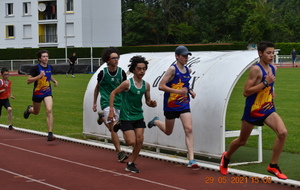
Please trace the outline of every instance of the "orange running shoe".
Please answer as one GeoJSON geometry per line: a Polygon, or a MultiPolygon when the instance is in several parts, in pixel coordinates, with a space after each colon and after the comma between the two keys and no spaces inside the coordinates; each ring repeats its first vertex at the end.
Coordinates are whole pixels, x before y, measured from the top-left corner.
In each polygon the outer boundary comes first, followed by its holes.
{"type": "Polygon", "coordinates": [[[267,171],[272,174],[273,174],[280,179],[285,179],[283,180],[288,179],[288,177],[282,173],[280,169],[279,170],[279,166],[274,167],[270,167],[270,164],[267,169],[267,171]]]}
{"type": "Polygon", "coordinates": [[[227,153],[228,152],[224,152],[221,157],[220,168],[220,173],[224,175],[226,175],[228,172],[228,168],[229,160],[225,160],[225,156],[227,153]]]}

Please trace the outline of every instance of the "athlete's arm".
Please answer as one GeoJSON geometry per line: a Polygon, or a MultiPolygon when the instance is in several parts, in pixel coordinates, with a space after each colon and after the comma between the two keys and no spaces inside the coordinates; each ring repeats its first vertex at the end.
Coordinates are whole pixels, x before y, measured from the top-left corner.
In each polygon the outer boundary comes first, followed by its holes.
{"type": "Polygon", "coordinates": [[[175,72],[175,68],[176,67],[172,66],[170,67],[169,67],[159,84],[159,90],[164,91],[169,93],[173,93],[183,95],[187,95],[188,91],[188,89],[186,88],[178,89],[174,89],[167,86],[166,83],[172,80],[174,76],[175,72]]]}
{"type": "Polygon", "coordinates": [[[97,100],[99,92],[99,83],[97,83],[94,90],[94,94],[93,105],[93,111],[96,112],[97,110],[97,100]]]}
{"type": "Polygon", "coordinates": [[[109,113],[108,118],[109,121],[113,121],[114,115],[114,104],[115,96],[123,91],[125,91],[129,89],[129,80],[125,80],[127,81],[124,81],[115,89],[111,92],[110,97],[110,109],[109,113]]]}
{"type": "Polygon", "coordinates": [[[156,107],[157,104],[155,100],[151,100],[150,93],[150,85],[147,81],[146,83],[146,86],[145,99],[146,104],[150,107],[156,107]]]}

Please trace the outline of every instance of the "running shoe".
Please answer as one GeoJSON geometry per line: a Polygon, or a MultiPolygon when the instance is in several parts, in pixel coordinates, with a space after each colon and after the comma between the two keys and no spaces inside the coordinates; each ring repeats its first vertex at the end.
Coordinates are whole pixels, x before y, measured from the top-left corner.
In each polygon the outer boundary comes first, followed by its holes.
{"type": "Polygon", "coordinates": [[[125,171],[131,172],[134,173],[139,173],[140,171],[136,168],[134,163],[131,163],[130,166],[127,162],[127,168],[126,166],[125,171]]]}
{"type": "Polygon", "coordinates": [[[122,151],[118,153],[118,161],[121,162],[122,162],[128,158],[127,154],[123,151],[122,151]]]}
{"type": "Polygon", "coordinates": [[[195,160],[193,159],[192,161],[191,159],[188,163],[187,167],[192,168],[199,168],[199,166],[195,160]]]}
{"type": "Polygon", "coordinates": [[[121,122],[119,121],[113,126],[113,130],[116,134],[120,128],[121,130],[121,122]]]}
{"type": "Polygon", "coordinates": [[[270,167],[270,164],[267,169],[268,172],[272,174],[273,174],[280,179],[285,179],[283,180],[288,179],[288,177],[282,173],[278,165],[275,166],[277,167],[270,167]]]}
{"type": "Polygon", "coordinates": [[[12,125],[9,125],[8,129],[11,130],[15,130],[12,125]]]}
{"type": "Polygon", "coordinates": [[[102,119],[104,116],[104,114],[101,110],[100,112],[99,110],[98,115],[97,123],[100,125],[103,123],[102,119]]]}
{"type": "Polygon", "coordinates": [[[230,160],[225,158],[225,156],[227,153],[228,152],[224,152],[221,157],[220,168],[220,173],[224,175],[226,175],[228,172],[228,165],[230,160]]]}
{"type": "Polygon", "coordinates": [[[56,137],[53,135],[48,135],[47,140],[48,141],[52,141],[56,140],[56,137]]]}
{"type": "Polygon", "coordinates": [[[32,106],[30,104],[25,111],[23,117],[24,115],[25,120],[26,119],[29,117],[30,113],[29,111],[32,106]]]}
{"type": "Polygon", "coordinates": [[[154,123],[155,120],[159,120],[159,119],[156,115],[148,124],[148,128],[151,128],[156,125],[154,123]]]}

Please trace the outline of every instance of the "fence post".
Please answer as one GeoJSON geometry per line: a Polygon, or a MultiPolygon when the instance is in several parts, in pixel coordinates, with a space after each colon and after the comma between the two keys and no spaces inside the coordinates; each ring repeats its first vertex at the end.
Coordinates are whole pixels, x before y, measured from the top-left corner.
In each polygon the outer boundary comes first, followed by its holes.
{"type": "Polygon", "coordinates": [[[11,71],[13,71],[13,60],[11,60],[11,71]]]}

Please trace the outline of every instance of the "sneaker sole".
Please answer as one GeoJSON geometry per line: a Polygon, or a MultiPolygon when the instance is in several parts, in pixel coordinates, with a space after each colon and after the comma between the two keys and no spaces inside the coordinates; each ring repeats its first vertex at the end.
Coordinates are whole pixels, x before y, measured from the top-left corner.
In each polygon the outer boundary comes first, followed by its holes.
{"type": "Polygon", "coordinates": [[[53,136],[51,139],[47,139],[47,141],[52,141],[56,140],[56,137],[53,136]]]}
{"type": "Polygon", "coordinates": [[[134,173],[138,173],[140,172],[133,171],[126,168],[125,167],[125,171],[134,173]]]}
{"type": "Polygon", "coordinates": [[[275,175],[277,174],[271,171],[267,170],[268,172],[274,175],[278,178],[284,180],[289,179],[287,177],[285,178],[281,178],[277,175],[275,175]]]}
{"type": "Polygon", "coordinates": [[[190,168],[199,168],[199,165],[195,164],[191,165],[186,167],[190,168]]]}

